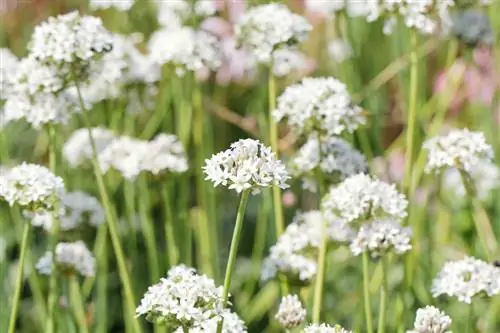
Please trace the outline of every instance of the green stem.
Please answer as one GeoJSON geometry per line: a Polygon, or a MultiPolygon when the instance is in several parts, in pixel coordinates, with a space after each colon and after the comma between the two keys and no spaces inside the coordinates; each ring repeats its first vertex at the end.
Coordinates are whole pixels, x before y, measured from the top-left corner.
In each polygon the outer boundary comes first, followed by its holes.
{"type": "Polygon", "coordinates": [[[387,300],[388,290],[388,281],[387,277],[388,271],[388,257],[384,256],[382,259],[382,285],[380,291],[380,298],[379,315],[378,328],[377,333],[385,333],[386,315],[387,300]]]}
{"type": "Polygon", "coordinates": [[[364,299],[365,317],[366,323],[367,333],[373,333],[372,315],[371,302],[371,297],[369,287],[369,263],[368,252],[364,251],[362,256],[363,276],[363,287],[364,299]]]}
{"type": "Polygon", "coordinates": [[[72,306],[74,314],[77,319],[79,328],[79,332],[84,333],[88,333],[89,331],[86,318],[85,309],[84,310],[85,303],[81,293],[81,290],[76,276],[74,275],[69,276],[70,282],[70,302],[72,306]]]}
{"type": "Polygon", "coordinates": [[[14,293],[8,327],[8,333],[15,333],[15,326],[19,304],[22,287],[23,283],[24,270],[24,266],[28,245],[28,241],[31,227],[31,223],[27,220],[24,224],[21,245],[21,249],[16,278],[15,283],[14,293]]]}
{"type": "Polygon", "coordinates": [[[100,166],[97,159],[97,151],[95,142],[92,136],[91,123],[81,93],[78,83],[75,81],[76,88],[79,102],[82,109],[81,114],[87,129],[92,150],[92,163],[97,182],[98,187],[102,202],[113,247],[117,261],[120,279],[122,283],[125,295],[125,301],[128,307],[129,312],[128,315],[130,317],[133,324],[133,331],[136,333],[141,333],[142,331],[140,325],[133,312],[136,303],[134,297],[132,285],[127,269],[124,252],[121,246],[118,230],[118,223],[113,211],[112,205],[107,192],[100,166]]]}
{"type": "MultiPolygon", "coordinates": [[[[230,284],[231,286],[231,281],[238,250],[239,243],[242,231],[245,210],[249,196],[250,190],[246,190],[242,192],[236,218],[235,225],[233,232],[228,260],[225,273],[223,293],[223,306],[226,307],[228,303],[230,284]]],[[[223,319],[221,319],[218,324],[217,329],[217,333],[221,333],[223,325],[223,319]]]]}
{"type": "MultiPolygon", "coordinates": [[[[96,243],[100,242],[100,236],[102,236],[102,241],[100,245],[95,247],[100,250],[93,253],[96,253],[98,258],[97,267],[97,275],[96,290],[97,294],[96,301],[96,313],[97,315],[95,325],[95,333],[107,333],[108,331],[108,290],[108,268],[109,270],[108,256],[107,229],[104,224],[98,232],[98,239],[96,243]]],[[[83,297],[87,298],[85,293],[83,297]]]]}
{"type": "Polygon", "coordinates": [[[466,329],[466,333],[473,332],[474,321],[473,318],[474,314],[473,313],[473,306],[471,303],[468,307],[468,311],[466,329]]]}
{"type": "Polygon", "coordinates": [[[170,184],[165,184],[161,193],[162,193],[165,212],[165,237],[167,248],[167,263],[169,268],[170,268],[178,264],[179,258],[179,251],[176,242],[174,234],[174,222],[172,206],[169,192],[171,188],[170,184]]]}

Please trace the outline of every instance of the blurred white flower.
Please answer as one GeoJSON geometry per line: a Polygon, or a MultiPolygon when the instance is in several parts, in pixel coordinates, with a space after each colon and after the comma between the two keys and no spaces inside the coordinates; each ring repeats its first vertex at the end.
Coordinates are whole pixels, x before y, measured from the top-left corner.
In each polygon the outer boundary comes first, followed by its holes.
{"type": "Polygon", "coordinates": [[[407,331],[407,333],[453,333],[447,329],[453,324],[451,318],[443,312],[437,308],[432,306],[427,306],[417,310],[416,317],[413,330],[407,331]]]}
{"type": "Polygon", "coordinates": [[[238,45],[252,53],[260,63],[271,63],[273,53],[279,49],[290,48],[305,40],[309,32],[312,28],[305,18],[293,13],[283,4],[273,3],[254,7],[243,14],[236,24],[235,29],[235,38],[238,45]]]}
{"type": "MultiPolygon", "coordinates": [[[[92,150],[89,135],[87,128],[81,128],[74,131],[70,137],[66,141],[63,146],[63,156],[69,164],[73,168],[89,163],[92,158],[92,150]]],[[[91,128],[91,134],[94,141],[95,141],[97,155],[108,146],[115,137],[112,131],[101,127],[97,127],[95,128],[91,128]]]]}
{"type": "Polygon", "coordinates": [[[325,16],[331,16],[335,14],[335,12],[343,10],[345,7],[345,1],[327,0],[305,0],[305,8],[309,11],[319,13],[325,16]]]}
{"type": "Polygon", "coordinates": [[[194,16],[198,18],[198,19],[214,15],[217,11],[216,2],[213,0],[197,0],[193,1],[179,0],[155,0],[157,7],[157,16],[159,24],[164,28],[174,29],[179,28],[185,24],[189,23],[189,21],[194,16]]]}
{"type": "Polygon", "coordinates": [[[324,323],[320,324],[311,324],[306,327],[305,326],[304,333],[352,333],[354,332],[345,329],[338,325],[334,326],[334,327],[324,323]]]}
{"type": "Polygon", "coordinates": [[[46,168],[40,165],[23,163],[22,164],[12,168],[6,173],[0,176],[0,195],[4,200],[8,202],[10,206],[17,204],[28,211],[33,212],[40,210],[49,210],[53,209],[54,201],[59,201],[65,192],[63,179],[55,175],[46,168]]]}
{"type": "Polygon", "coordinates": [[[10,87],[10,78],[15,75],[19,60],[8,48],[0,48],[0,101],[6,99],[6,95],[8,94],[10,87]]]}
{"type": "Polygon", "coordinates": [[[433,281],[431,291],[433,296],[437,297],[441,295],[446,295],[450,297],[457,297],[458,301],[470,304],[474,296],[484,294],[491,297],[500,294],[500,268],[494,266],[481,260],[471,257],[467,257],[461,260],[447,262],[437,276],[433,281]]]}
{"type": "MultiPolygon", "coordinates": [[[[57,244],[55,251],[55,266],[67,274],[76,272],[86,277],[90,277],[95,276],[95,259],[92,253],[88,249],[83,241],[79,241],[70,243],[62,242],[57,244]]],[[[48,251],[43,255],[36,264],[36,268],[40,274],[46,275],[50,275],[54,265],[52,252],[48,251]]]]}
{"type": "Polygon", "coordinates": [[[366,251],[369,253],[372,258],[378,258],[383,256],[390,252],[401,255],[408,251],[412,248],[411,241],[411,227],[402,227],[398,221],[386,219],[388,220],[376,220],[366,223],[361,226],[359,231],[350,244],[350,248],[353,255],[357,256],[366,251]]]}
{"type": "Polygon", "coordinates": [[[102,10],[106,9],[113,8],[119,11],[128,11],[133,5],[135,1],[136,0],[90,0],[89,4],[91,9],[94,10],[102,10]]]}
{"type": "Polygon", "coordinates": [[[205,179],[213,182],[215,186],[222,185],[234,190],[239,193],[250,188],[253,193],[257,193],[263,188],[275,185],[283,189],[289,186],[285,183],[290,177],[281,161],[277,159],[275,154],[270,148],[265,146],[257,140],[249,139],[243,139],[236,142],[232,143],[229,149],[213,155],[210,159],[206,159],[203,168],[206,177],[205,179]]]}
{"type": "Polygon", "coordinates": [[[307,57],[306,55],[296,50],[284,49],[280,49],[273,52],[272,71],[273,75],[277,77],[282,77],[293,74],[298,75],[302,75],[309,74],[314,67],[314,63],[312,59],[307,57]]]}
{"type": "Polygon", "coordinates": [[[403,194],[398,192],[394,184],[388,184],[377,179],[364,174],[357,174],[346,179],[336,187],[332,187],[326,196],[322,199],[321,208],[326,217],[333,219],[337,218],[346,223],[365,222],[376,219],[390,218],[398,221],[406,217],[408,202],[403,194]]]}
{"type": "Polygon", "coordinates": [[[297,327],[306,319],[307,312],[303,306],[297,295],[289,295],[282,297],[279,307],[278,311],[274,317],[278,320],[282,327],[289,329],[297,327]]]}
{"type": "Polygon", "coordinates": [[[450,167],[456,168],[470,173],[473,166],[481,161],[491,161],[493,157],[493,149],[486,141],[484,134],[481,132],[472,132],[467,129],[455,129],[450,131],[447,135],[439,136],[431,138],[425,141],[423,147],[428,152],[426,172],[439,172],[450,167]]]}
{"type": "Polygon", "coordinates": [[[352,57],[353,53],[353,50],[350,44],[346,40],[339,38],[337,38],[329,42],[328,47],[328,53],[332,59],[335,63],[339,64],[352,57]]]}
{"type": "Polygon", "coordinates": [[[276,122],[286,120],[289,126],[298,133],[307,135],[313,132],[317,132],[334,136],[339,135],[345,132],[352,133],[359,125],[364,124],[366,120],[362,109],[352,103],[350,95],[345,84],[331,77],[322,77],[318,78],[304,78],[300,83],[289,86],[285,90],[277,99],[277,108],[273,112],[273,117],[276,122]]]}

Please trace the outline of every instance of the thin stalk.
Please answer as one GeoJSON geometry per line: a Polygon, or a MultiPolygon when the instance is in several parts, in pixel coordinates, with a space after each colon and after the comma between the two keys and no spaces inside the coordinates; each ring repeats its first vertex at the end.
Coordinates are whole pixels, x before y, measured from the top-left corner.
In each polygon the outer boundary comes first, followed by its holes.
{"type": "Polygon", "coordinates": [[[24,224],[21,245],[21,249],[16,278],[15,283],[14,293],[8,327],[8,333],[14,333],[16,320],[19,307],[20,296],[22,290],[24,270],[24,264],[26,256],[28,245],[29,236],[31,228],[31,224],[28,220],[24,224]]]}
{"type": "Polygon", "coordinates": [[[473,330],[474,322],[473,317],[474,315],[473,306],[471,303],[468,307],[468,311],[467,320],[466,329],[465,333],[475,332],[473,330]]]}
{"type": "Polygon", "coordinates": [[[388,281],[387,277],[388,273],[388,257],[384,256],[382,259],[382,284],[380,290],[380,298],[379,315],[378,328],[377,333],[385,333],[386,317],[386,313],[388,289],[388,281]]]}
{"type": "Polygon", "coordinates": [[[165,229],[165,237],[167,249],[167,267],[169,268],[175,266],[179,261],[179,251],[176,242],[174,232],[174,221],[173,206],[171,202],[170,195],[170,191],[173,187],[169,184],[165,184],[161,192],[163,200],[163,204],[165,212],[165,223],[164,221],[165,229]]]}
{"type": "Polygon", "coordinates": [[[363,289],[364,297],[365,319],[366,323],[367,333],[373,333],[372,315],[371,302],[371,297],[369,287],[369,263],[368,252],[364,251],[362,255],[363,277],[363,289]]]}
{"type": "MultiPolygon", "coordinates": [[[[225,273],[223,293],[223,306],[226,307],[228,303],[230,284],[231,286],[231,281],[238,250],[239,243],[241,236],[242,230],[245,211],[250,191],[246,190],[242,192],[238,209],[232,238],[228,260],[225,273]]],[[[219,322],[217,328],[217,333],[221,333],[223,325],[223,317],[219,322]]]]}
{"type": "Polygon", "coordinates": [[[86,318],[85,309],[84,310],[85,303],[81,293],[81,289],[78,281],[76,275],[72,275],[69,277],[70,289],[70,302],[73,309],[74,314],[77,320],[79,328],[79,332],[84,333],[88,333],[89,330],[86,318]]]}
{"type": "Polygon", "coordinates": [[[95,333],[107,333],[108,331],[108,291],[108,271],[109,269],[108,256],[107,229],[104,224],[99,231],[97,243],[99,241],[99,237],[102,233],[102,246],[97,247],[100,251],[96,252],[98,258],[97,267],[97,272],[96,291],[97,295],[96,300],[96,312],[97,316],[95,324],[95,333]]]}
{"type": "Polygon", "coordinates": [[[92,135],[90,120],[81,93],[78,82],[75,82],[78,98],[82,110],[81,114],[87,129],[92,150],[92,162],[94,173],[96,177],[98,187],[106,218],[113,247],[117,261],[120,279],[122,283],[125,295],[125,301],[129,311],[128,316],[130,317],[133,324],[133,331],[136,333],[141,333],[142,331],[140,325],[133,312],[136,303],[134,297],[131,281],[128,272],[126,264],[125,257],[120,241],[118,230],[118,223],[113,211],[112,205],[107,192],[100,166],[97,159],[97,154],[96,145],[92,135]]]}

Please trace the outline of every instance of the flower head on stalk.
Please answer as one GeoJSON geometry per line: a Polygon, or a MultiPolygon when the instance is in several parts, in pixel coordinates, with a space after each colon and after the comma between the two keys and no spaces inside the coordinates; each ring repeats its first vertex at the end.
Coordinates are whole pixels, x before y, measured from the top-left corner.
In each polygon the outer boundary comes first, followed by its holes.
{"type": "Polygon", "coordinates": [[[275,317],[279,322],[281,326],[287,329],[298,327],[305,320],[307,313],[297,295],[288,295],[283,297],[282,298],[279,307],[278,311],[275,316],[275,317]]]}
{"type": "Polygon", "coordinates": [[[467,257],[461,260],[447,262],[432,283],[432,293],[434,297],[445,295],[452,297],[456,297],[461,302],[471,304],[473,296],[482,295],[492,296],[500,294],[500,268],[478,259],[471,257],[467,257]]]}
{"type": "Polygon", "coordinates": [[[323,323],[319,324],[311,324],[304,329],[304,333],[353,333],[352,331],[345,329],[338,325],[334,326],[331,326],[327,324],[323,323]]]}
{"type": "MultiPolygon", "coordinates": [[[[70,166],[74,168],[90,164],[92,157],[92,148],[90,143],[89,132],[87,128],[81,128],[74,131],[66,141],[63,146],[63,156],[70,166]]],[[[115,137],[111,130],[99,127],[89,129],[96,146],[96,153],[98,154],[104,150],[113,140],[115,137]]]]}
{"type": "Polygon", "coordinates": [[[399,193],[396,189],[394,184],[389,184],[367,175],[363,174],[357,174],[346,179],[336,187],[332,187],[325,197],[322,200],[321,204],[322,210],[327,218],[335,219],[339,219],[345,223],[365,222],[376,219],[389,218],[398,221],[406,217],[408,202],[403,194],[399,193]]]}
{"type": "MultiPolygon", "coordinates": [[[[83,241],[79,241],[71,243],[62,242],[58,243],[55,249],[55,267],[68,274],[78,273],[86,277],[90,277],[95,276],[95,259],[92,253],[88,249],[83,241]]],[[[49,276],[54,268],[54,254],[48,250],[45,255],[40,258],[36,265],[36,269],[42,274],[49,276]]]]}
{"type": "Polygon", "coordinates": [[[417,310],[416,317],[414,324],[414,328],[406,333],[453,333],[447,329],[453,324],[451,318],[442,311],[435,307],[431,306],[427,306],[417,310]]]}
{"type": "Polygon", "coordinates": [[[285,5],[281,4],[272,3],[269,4],[257,6],[247,11],[238,21],[235,27],[235,38],[238,45],[252,53],[259,62],[266,63],[270,63],[274,52],[281,49],[290,49],[306,39],[309,32],[312,28],[305,18],[291,12],[285,5]]]}
{"type": "Polygon", "coordinates": [[[277,98],[277,108],[273,112],[273,116],[276,122],[285,120],[292,129],[299,134],[309,134],[316,131],[319,135],[336,136],[345,132],[351,133],[366,121],[363,111],[359,106],[354,105],[352,101],[346,85],[339,81],[331,77],[321,77],[319,78],[305,78],[299,83],[290,86],[277,98]]]}
{"type": "Polygon", "coordinates": [[[46,168],[40,165],[23,163],[20,165],[12,168],[4,174],[0,176],[0,196],[12,206],[17,204],[24,210],[28,212],[49,211],[53,210],[55,201],[59,201],[65,192],[63,179],[55,175],[46,168]]]}
{"type": "Polygon", "coordinates": [[[362,225],[358,233],[351,242],[350,245],[351,252],[357,257],[365,251],[369,253],[372,258],[379,258],[390,252],[400,256],[412,248],[411,241],[411,231],[410,227],[402,227],[398,221],[388,219],[384,220],[376,220],[362,225]]]}
{"type": "Polygon", "coordinates": [[[426,168],[426,172],[440,172],[449,168],[455,168],[470,173],[474,165],[483,161],[491,161],[493,157],[493,149],[486,141],[484,134],[481,132],[473,132],[466,129],[455,129],[450,131],[447,135],[439,136],[429,139],[424,143],[423,148],[427,150],[428,154],[426,168]]]}
{"type": "Polygon", "coordinates": [[[243,139],[231,144],[230,148],[214,155],[209,159],[206,160],[203,169],[207,180],[213,181],[214,186],[222,185],[234,190],[239,193],[245,190],[252,190],[253,193],[257,193],[263,188],[275,185],[283,189],[289,186],[285,183],[290,177],[281,161],[277,159],[275,153],[270,148],[265,146],[257,140],[249,139],[243,139]]]}

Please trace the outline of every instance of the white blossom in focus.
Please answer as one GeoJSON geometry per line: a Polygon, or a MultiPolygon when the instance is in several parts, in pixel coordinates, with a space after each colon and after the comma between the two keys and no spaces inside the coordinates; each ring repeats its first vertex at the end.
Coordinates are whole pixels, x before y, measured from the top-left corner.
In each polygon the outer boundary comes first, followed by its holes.
{"type": "MultiPolygon", "coordinates": [[[[66,141],[63,146],[62,153],[63,151],[63,156],[70,166],[74,168],[85,164],[89,164],[92,157],[92,150],[88,130],[87,128],[80,128],[73,132],[71,136],[66,141]]],[[[115,137],[112,131],[101,127],[94,128],[91,128],[91,135],[96,145],[96,152],[98,154],[108,146],[115,137]]]]}
{"type": "Polygon", "coordinates": [[[17,204],[28,211],[33,212],[40,210],[49,210],[53,209],[54,201],[60,200],[65,191],[63,179],[55,175],[46,168],[40,165],[23,163],[22,164],[12,168],[6,173],[0,176],[0,195],[4,200],[8,202],[10,206],[17,204]]]}
{"type": "Polygon", "coordinates": [[[354,332],[345,329],[338,325],[334,326],[334,327],[324,323],[320,324],[311,324],[306,327],[305,326],[304,333],[352,333],[354,332]]]}
{"type": "Polygon", "coordinates": [[[322,199],[321,208],[326,217],[333,219],[337,218],[346,223],[365,222],[371,220],[389,218],[399,221],[406,217],[408,202],[404,195],[398,192],[394,184],[389,184],[372,177],[365,174],[357,174],[346,179],[336,187],[332,187],[325,197],[322,199]]]}
{"type": "Polygon", "coordinates": [[[313,132],[317,132],[331,136],[336,136],[346,132],[351,133],[366,121],[363,111],[359,106],[354,105],[352,101],[346,85],[336,79],[329,77],[321,77],[319,78],[305,78],[299,83],[287,87],[283,93],[277,98],[277,107],[272,113],[274,120],[278,122],[284,120],[296,133],[308,135],[313,132]]]}
{"type": "Polygon", "coordinates": [[[417,310],[416,317],[414,324],[414,328],[406,333],[453,333],[447,329],[451,326],[452,322],[451,318],[442,311],[437,308],[433,306],[427,306],[417,310]]]}
{"type": "Polygon", "coordinates": [[[277,159],[275,153],[257,140],[249,139],[242,139],[231,144],[229,149],[213,155],[210,159],[206,159],[203,168],[206,177],[205,179],[213,182],[215,186],[222,185],[234,190],[239,193],[245,190],[251,189],[253,193],[257,193],[263,188],[275,185],[283,189],[289,186],[285,183],[290,177],[281,161],[277,159]]]}
{"type": "Polygon", "coordinates": [[[279,49],[287,48],[291,48],[306,39],[308,34],[312,29],[311,25],[303,17],[293,13],[283,4],[272,3],[254,7],[245,12],[236,24],[235,29],[235,37],[237,44],[254,55],[259,62],[266,63],[271,62],[273,53],[279,49]]]}
{"type": "Polygon", "coordinates": [[[447,135],[439,136],[431,138],[425,141],[423,147],[428,152],[426,172],[438,172],[451,167],[470,172],[474,165],[482,161],[491,161],[493,157],[493,149],[486,141],[484,134],[481,132],[472,132],[467,129],[456,129],[450,131],[447,135]]]}
{"type": "MultiPolygon", "coordinates": [[[[244,322],[242,320],[237,314],[227,309],[223,309],[219,315],[224,318],[222,333],[247,333],[247,329],[244,322]]],[[[190,333],[215,333],[217,329],[218,322],[220,321],[219,317],[215,317],[199,322],[195,322],[189,330],[190,333]]],[[[184,333],[184,330],[180,327],[173,332],[175,333],[184,333]]]]}
{"type": "MultiPolygon", "coordinates": [[[[64,272],[66,273],[70,272],[72,273],[77,272],[85,277],[91,277],[95,276],[95,259],[92,253],[88,249],[83,241],[79,241],[70,243],[62,242],[57,244],[55,251],[55,258],[56,266],[64,272]]],[[[36,264],[36,268],[40,274],[46,275],[50,275],[54,266],[52,252],[47,251],[44,256],[40,258],[36,264]]]]}
{"type": "Polygon", "coordinates": [[[408,251],[412,248],[411,241],[411,227],[402,227],[398,221],[390,220],[376,220],[362,225],[356,236],[350,243],[350,248],[353,255],[358,256],[364,252],[367,251],[372,258],[379,258],[390,252],[401,255],[408,251]]]}
{"type": "Polygon", "coordinates": [[[282,297],[279,307],[278,311],[275,316],[275,317],[279,322],[282,327],[289,329],[297,327],[306,319],[307,312],[303,306],[297,295],[289,295],[282,297]]]}
{"type": "Polygon", "coordinates": [[[125,12],[129,10],[133,5],[135,1],[136,0],[90,0],[89,4],[91,9],[94,10],[102,10],[112,8],[116,9],[116,10],[125,12]]]}
{"type": "Polygon", "coordinates": [[[467,257],[461,260],[446,262],[438,275],[433,281],[431,291],[433,296],[437,297],[441,295],[446,295],[450,297],[456,297],[461,302],[471,304],[473,296],[484,294],[491,297],[500,294],[500,268],[478,259],[471,257],[467,257]]]}

